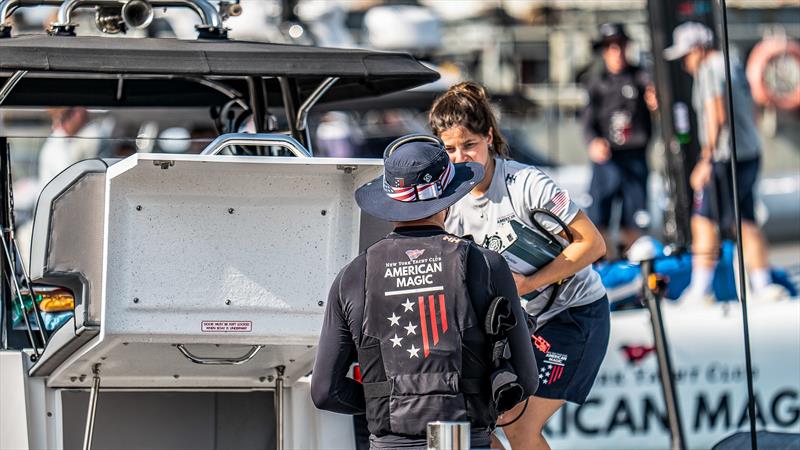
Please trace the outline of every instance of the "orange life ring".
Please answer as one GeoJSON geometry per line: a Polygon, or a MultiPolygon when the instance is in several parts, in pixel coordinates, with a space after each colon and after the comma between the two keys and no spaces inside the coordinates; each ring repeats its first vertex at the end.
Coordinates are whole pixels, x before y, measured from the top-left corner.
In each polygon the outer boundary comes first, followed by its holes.
{"type": "Polygon", "coordinates": [[[784,37],[766,37],[753,48],[748,59],[746,70],[747,78],[750,84],[754,100],[761,105],[769,105],[786,110],[792,110],[800,107],[800,43],[784,37]],[[781,80],[783,86],[776,88],[774,81],[775,71],[787,71],[788,80],[781,80]],[[789,85],[784,84],[788,81],[789,85]]]}

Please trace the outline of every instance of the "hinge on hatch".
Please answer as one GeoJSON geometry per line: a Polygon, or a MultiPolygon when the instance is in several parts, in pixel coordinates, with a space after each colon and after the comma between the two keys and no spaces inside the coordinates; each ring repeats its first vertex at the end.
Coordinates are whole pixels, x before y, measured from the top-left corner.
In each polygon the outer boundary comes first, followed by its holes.
{"type": "Polygon", "coordinates": [[[170,167],[174,166],[175,162],[174,160],[168,160],[170,161],[164,160],[154,160],[153,163],[156,166],[160,166],[161,169],[167,169],[170,167]]]}
{"type": "Polygon", "coordinates": [[[349,174],[356,170],[357,170],[358,167],[354,165],[338,165],[336,166],[337,170],[341,170],[345,172],[343,173],[349,174]]]}

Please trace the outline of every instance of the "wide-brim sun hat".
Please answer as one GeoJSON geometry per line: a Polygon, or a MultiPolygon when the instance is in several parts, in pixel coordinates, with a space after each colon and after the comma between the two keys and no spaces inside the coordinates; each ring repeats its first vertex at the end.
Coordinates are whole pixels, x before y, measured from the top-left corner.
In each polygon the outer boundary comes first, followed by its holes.
{"type": "Polygon", "coordinates": [[[455,164],[450,161],[443,144],[438,138],[428,135],[416,134],[402,137],[391,143],[384,152],[384,174],[358,188],[355,193],[356,202],[363,211],[370,215],[383,220],[394,222],[403,222],[417,220],[432,216],[454,204],[472,190],[483,179],[484,171],[482,164],[472,162],[455,164]]]}
{"type": "Polygon", "coordinates": [[[625,30],[624,25],[617,23],[602,23],[598,30],[599,37],[593,41],[592,44],[593,49],[597,50],[613,44],[621,45],[631,41],[625,30]]]}

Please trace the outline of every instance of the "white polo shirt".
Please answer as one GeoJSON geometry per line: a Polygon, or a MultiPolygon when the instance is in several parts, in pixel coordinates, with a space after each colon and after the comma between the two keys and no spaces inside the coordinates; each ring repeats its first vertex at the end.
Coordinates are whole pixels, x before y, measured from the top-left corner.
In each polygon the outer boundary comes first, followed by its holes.
{"type": "MultiPolygon", "coordinates": [[[[447,231],[460,236],[472,235],[477,243],[482,244],[488,235],[493,235],[498,226],[513,219],[519,220],[529,227],[534,228],[530,218],[531,210],[538,208],[547,209],[560,218],[564,223],[569,224],[577,215],[579,208],[570,200],[567,191],[560,189],[552,179],[539,169],[510,160],[496,158],[494,174],[488,191],[482,196],[467,195],[450,208],[445,226],[447,231]]],[[[601,299],[605,294],[605,289],[597,272],[588,266],[579,271],[562,286],[558,296],[549,310],[538,317],[537,328],[562,311],[569,308],[589,304],[601,299]]],[[[536,298],[528,302],[525,308],[530,315],[538,316],[548,300],[552,286],[536,298]]],[[[547,229],[555,234],[561,231],[561,227],[552,219],[540,214],[536,219],[547,229]]],[[[559,237],[563,245],[568,243],[559,237]]]]}

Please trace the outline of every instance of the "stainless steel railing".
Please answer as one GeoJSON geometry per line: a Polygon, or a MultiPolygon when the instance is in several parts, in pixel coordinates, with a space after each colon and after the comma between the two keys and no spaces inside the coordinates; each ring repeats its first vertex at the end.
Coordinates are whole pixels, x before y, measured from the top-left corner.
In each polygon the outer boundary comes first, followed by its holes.
{"type": "Polygon", "coordinates": [[[438,421],[436,422],[431,422],[427,424],[427,450],[470,450],[470,422],[450,422],[438,421]]]}
{"type": "Polygon", "coordinates": [[[200,153],[204,155],[215,155],[221,152],[225,148],[238,145],[247,146],[273,146],[285,148],[297,157],[310,157],[312,156],[308,150],[294,138],[284,135],[260,133],[253,134],[243,133],[232,133],[219,136],[200,153]]]}

